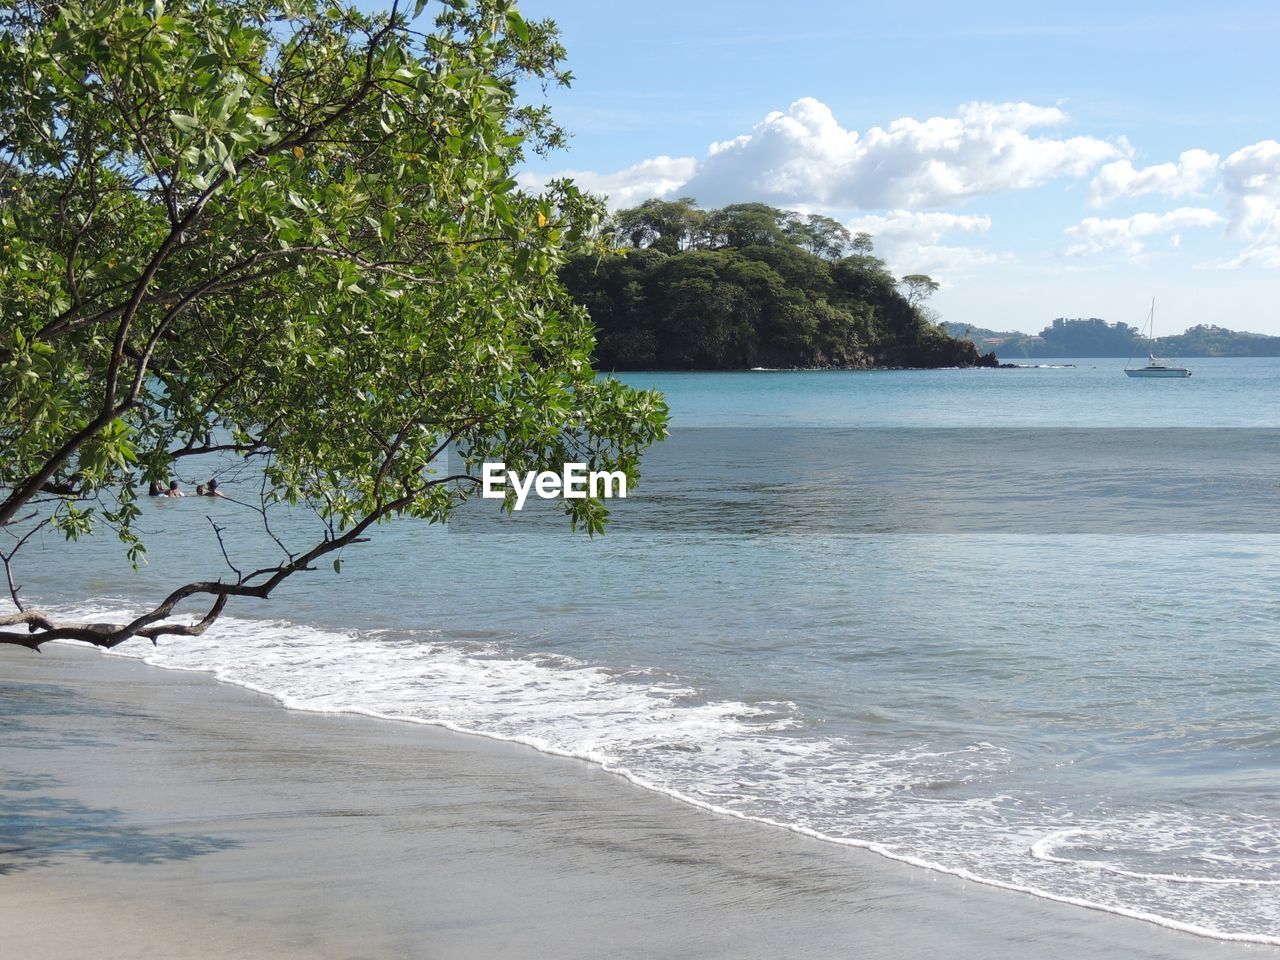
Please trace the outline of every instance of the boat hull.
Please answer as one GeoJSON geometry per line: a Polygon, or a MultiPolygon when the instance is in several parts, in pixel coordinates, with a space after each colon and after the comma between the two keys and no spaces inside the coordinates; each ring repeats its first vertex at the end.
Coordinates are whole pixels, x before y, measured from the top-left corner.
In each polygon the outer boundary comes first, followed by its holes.
{"type": "Polygon", "coordinates": [[[1126,369],[1125,374],[1130,377],[1151,378],[1186,378],[1191,376],[1191,371],[1184,368],[1138,368],[1136,369],[1126,369]]]}

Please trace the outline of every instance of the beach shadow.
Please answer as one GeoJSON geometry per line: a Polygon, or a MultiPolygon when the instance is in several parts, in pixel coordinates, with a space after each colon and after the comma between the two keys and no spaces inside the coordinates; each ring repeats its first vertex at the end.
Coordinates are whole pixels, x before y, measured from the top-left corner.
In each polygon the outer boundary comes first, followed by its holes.
{"type": "MultiPolygon", "coordinates": [[[[71,688],[45,683],[7,683],[0,681],[0,739],[7,748],[38,750],[53,750],[77,746],[101,746],[112,741],[74,723],[66,726],[56,725],[59,719],[80,720],[90,714],[103,724],[118,724],[122,721],[145,716],[142,712],[119,705],[92,701],[71,688]]],[[[157,735],[133,732],[129,735],[136,740],[158,739],[157,735]]]]}
{"type": "Polygon", "coordinates": [[[80,858],[105,863],[149,865],[186,860],[238,846],[238,841],[204,834],[186,834],[160,829],[148,829],[128,824],[119,809],[89,807],[75,800],[50,797],[43,792],[61,784],[50,776],[0,775],[0,876],[80,858]]]}

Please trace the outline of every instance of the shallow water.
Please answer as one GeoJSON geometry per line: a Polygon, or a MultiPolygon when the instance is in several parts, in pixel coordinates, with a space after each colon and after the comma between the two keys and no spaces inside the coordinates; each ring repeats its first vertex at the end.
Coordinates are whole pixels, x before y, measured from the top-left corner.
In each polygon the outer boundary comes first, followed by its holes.
{"type": "MultiPolygon", "coordinates": [[[[944,500],[960,480],[937,468],[923,489],[911,487],[877,527],[833,523],[848,511],[838,482],[857,470],[822,443],[823,429],[961,427],[997,433],[1015,428],[1280,427],[1280,360],[1194,360],[1191,381],[1128,380],[1119,361],[1081,360],[1077,368],[991,371],[633,375],[627,379],[666,391],[678,436],[707,428],[738,439],[739,462],[754,466],[727,490],[708,490],[708,474],[659,457],[612,535],[592,541],[535,525],[436,529],[400,524],[345,558],[342,576],[316,572],[267,604],[243,604],[203,639],[127,644],[122,652],[165,665],[208,670],[310,710],[351,710],[430,721],[593,760],[641,784],[711,808],[768,821],[941,870],[1225,938],[1280,942],[1280,640],[1280,551],[1268,525],[1240,533],[1236,493],[1203,510],[1201,487],[1169,485],[1159,466],[1136,477],[1162,521],[1112,534],[1084,525],[974,523],[969,529],[903,525],[944,500]],[[647,509],[681,502],[673,523],[643,513],[645,485],[662,493],[647,509]]],[[[243,516],[232,503],[165,501],[146,503],[152,563],[140,577],[125,574],[106,540],[70,554],[52,541],[25,578],[31,594],[69,603],[74,580],[100,610],[129,608],[178,576],[217,573],[209,514],[226,526],[243,516]]],[[[251,517],[232,535],[233,546],[254,547],[251,517]]],[[[1034,478],[1049,496],[1068,480],[1043,473],[1034,478]]],[[[1262,516],[1270,489],[1255,483],[1253,511],[1262,516]]],[[[1091,515],[1120,510],[1104,491],[1091,515]]]]}

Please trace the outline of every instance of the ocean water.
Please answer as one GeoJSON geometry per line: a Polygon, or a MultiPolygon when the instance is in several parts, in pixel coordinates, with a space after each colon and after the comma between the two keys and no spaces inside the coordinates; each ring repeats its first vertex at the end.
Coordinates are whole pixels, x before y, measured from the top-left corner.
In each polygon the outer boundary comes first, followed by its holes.
{"type": "MultiPolygon", "coordinates": [[[[1128,380],[1121,361],[1080,360],[1074,368],[860,373],[636,374],[626,380],[666,391],[673,413],[674,455],[656,455],[613,532],[593,541],[544,524],[391,525],[372,544],[347,551],[341,576],[326,569],[296,579],[268,603],[242,603],[202,638],[127,643],[118,653],[170,667],[210,671],[300,709],[357,712],[448,726],[595,762],[639,785],[724,814],[753,818],[935,870],[1225,939],[1280,943],[1280,558],[1275,430],[1280,430],[1280,359],[1195,360],[1190,381],[1128,380]],[[917,450],[869,487],[856,431],[919,437],[944,427],[978,455],[959,461],[917,450]],[[1140,448],[1114,471],[1107,456],[1009,457],[1001,437],[1033,436],[1053,450],[1140,448]],[[1216,433],[1239,440],[1221,451],[1205,446],[1216,433]]],[[[50,539],[22,570],[29,594],[57,607],[104,613],[133,609],[179,577],[216,574],[221,561],[206,514],[228,529],[232,552],[263,547],[253,515],[229,502],[148,501],[150,566],[133,576],[106,539],[70,551],[50,539]]]]}

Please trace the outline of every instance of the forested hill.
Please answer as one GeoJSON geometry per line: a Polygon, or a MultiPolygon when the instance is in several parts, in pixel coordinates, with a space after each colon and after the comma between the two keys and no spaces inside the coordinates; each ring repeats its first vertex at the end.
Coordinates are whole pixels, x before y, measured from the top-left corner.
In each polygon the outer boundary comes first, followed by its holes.
{"type": "Polygon", "coordinates": [[[869,235],[853,235],[830,218],[782,211],[762,204],[740,204],[706,212],[687,199],[673,202],[652,201],[614,215],[606,230],[609,252],[575,259],[561,273],[573,299],[587,308],[597,326],[597,359],[600,369],[731,370],[755,367],[798,368],[925,367],[995,365],[994,355],[981,358],[972,343],[952,338],[935,322],[924,301],[938,286],[922,274],[896,280],[874,254],[869,235]]]}
{"type": "Polygon", "coordinates": [[[1138,328],[1121,322],[1112,324],[1098,318],[1080,319],[1059,318],[1035,336],[1013,331],[999,331],[952,323],[943,324],[952,335],[973,340],[981,350],[993,350],[1002,358],[1029,358],[1141,357],[1150,352],[1167,357],[1243,357],[1280,356],[1280,337],[1231,330],[1214,325],[1202,324],[1190,328],[1181,334],[1161,337],[1152,342],[1143,338],[1138,328]]]}

